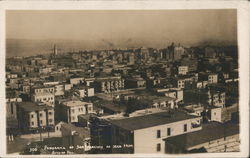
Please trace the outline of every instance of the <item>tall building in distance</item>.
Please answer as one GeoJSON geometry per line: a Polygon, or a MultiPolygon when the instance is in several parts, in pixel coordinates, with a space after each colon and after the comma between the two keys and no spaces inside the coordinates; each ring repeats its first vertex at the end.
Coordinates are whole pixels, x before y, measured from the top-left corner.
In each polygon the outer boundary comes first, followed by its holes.
{"type": "Polygon", "coordinates": [[[54,44],[53,51],[53,55],[56,56],[57,56],[58,52],[56,44],[54,44]]]}

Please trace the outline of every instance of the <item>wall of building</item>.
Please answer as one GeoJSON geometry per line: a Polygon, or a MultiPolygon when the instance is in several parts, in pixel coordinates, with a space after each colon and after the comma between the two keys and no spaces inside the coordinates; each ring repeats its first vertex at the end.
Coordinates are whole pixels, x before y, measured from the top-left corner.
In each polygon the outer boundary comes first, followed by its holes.
{"type": "Polygon", "coordinates": [[[49,111],[48,109],[48,124],[53,126],[54,125],[55,125],[54,110],[54,109],[50,109],[49,111]]]}
{"type": "Polygon", "coordinates": [[[202,128],[201,126],[196,128],[192,128],[191,126],[191,122],[198,119],[191,119],[189,120],[185,120],[168,124],[162,125],[157,126],[143,129],[135,130],[134,133],[134,152],[136,153],[164,153],[165,151],[165,142],[162,140],[165,138],[182,134],[199,130],[203,129],[202,128]],[[169,136],[167,136],[167,128],[171,128],[171,135],[169,136]],[[157,138],[157,130],[160,130],[161,132],[161,137],[159,138],[157,138]],[[161,151],[159,152],[157,150],[157,144],[161,144],[161,151]],[[187,124],[187,130],[185,133],[184,130],[184,124],[187,124]]]}
{"type": "Polygon", "coordinates": [[[53,94],[47,93],[48,94],[40,95],[42,94],[34,95],[32,97],[32,101],[37,102],[42,102],[48,105],[49,106],[50,106],[54,107],[55,103],[54,96],[53,94]]]}
{"type": "Polygon", "coordinates": [[[62,85],[56,85],[55,88],[55,96],[65,95],[64,94],[64,86],[62,85]]]}
{"type": "Polygon", "coordinates": [[[210,120],[211,118],[211,121],[216,121],[221,122],[222,120],[222,116],[221,118],[222,114],[222,109],[220,108],[212,108],[214,109],[210,109],[211,116],[210,120]]]}
{"type": "Polygon", "coordinates": [[[47,120],[46,117],[47,119],[46,115],[47,115],[45,111],[39,111],[39,122],[40,126],[46,126],[47,124],[47,120]],[[42,121],[42,122],[41,123],[41,121],[42,121]]]}
{"type": "Polygon", "coordinates": [[[203,147],[209,152],[213,153],[214,152],[235,152],[240,151],[240,143],[239,134],[234,135],[230,136],[229,136],[224,139],[225,138],[222,138],[214,140],[201,144],[188,148],[188,150],[197,149],[203,147]]]}
{"type": "Polygon", "coordinates": [[[30,112],[28,117],[30,118],[30,122],[29,120],[30,123],[30,127],[33,128],[37,128],[38,127],[37,114],[34,110],[33,112],[30,112]],[[33,122],[33,123],[32,124],[32,122],[33,122]]]}

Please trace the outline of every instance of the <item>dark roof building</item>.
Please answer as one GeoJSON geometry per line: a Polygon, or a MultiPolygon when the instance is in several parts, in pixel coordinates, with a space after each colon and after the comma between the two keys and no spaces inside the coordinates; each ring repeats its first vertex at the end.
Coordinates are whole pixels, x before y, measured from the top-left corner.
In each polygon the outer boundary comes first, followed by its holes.
{"type": "Polygon", "coordinates": [[[202,130],[201,130],[172,137],[170,137],[165,139],[166,145],[166,152],[169,153],[176,153],[199,151],[199,149],[204,148],[209,152],[235,151],[239,148],[239,126],[238,124],[230,123],[224,123],[224,124],[216,122],[209,122],[211,123],[203,124],[202,126],[202,130]]]}
{"type": "Polygon", "coordinates": [[[195,116],[189,115],[185,113],[178,111],[171,111],[167,112],[161,112],[147,115],[134,117],[117,120],[111,120],[110,122],[115,125],[127,130],[132,131],[145,128],[167,124],[179,121],[196,118],[199,118],[199,116],[195,116]]]}

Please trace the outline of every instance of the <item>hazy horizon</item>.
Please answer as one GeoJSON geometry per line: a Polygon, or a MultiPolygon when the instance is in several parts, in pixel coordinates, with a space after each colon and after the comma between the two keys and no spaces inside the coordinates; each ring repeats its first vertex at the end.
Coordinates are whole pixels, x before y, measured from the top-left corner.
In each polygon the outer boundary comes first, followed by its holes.
{"type": "Polygon", "coordinates": [[[68,47],[76,47],[70,49],[98,49],[119,48],[145,46],[146,47],[161,48],[167,46],[170,42],[180,43],[184,45],[196,45],[202,43],[214,43],[230,45],[237,45],[237,13],[235,9],[216,9],[211,10],[69,10],[65,11],[59,10],[41,10],[37,11],[31,10],[10,10],[6,11],[6,39],[14,39],[16,42],[7,42],[7,55],[13,54],[22,55],[26,52],[29,54],[36,54],[35,49],[30,49],[35,42],[37,47],[45,47],[39,48],[37,53],[42,53],[50,49],[50,45],[57,44],[68,49],[68,47]],[[31,41],[30,44],[20,41],[25,39],[31,41]],[[38,41],[50,41],[50,44],[46,42],[39,45],[38,41]],[[70,41],[67,47],[68,43],[63,41],[70,41]]]}

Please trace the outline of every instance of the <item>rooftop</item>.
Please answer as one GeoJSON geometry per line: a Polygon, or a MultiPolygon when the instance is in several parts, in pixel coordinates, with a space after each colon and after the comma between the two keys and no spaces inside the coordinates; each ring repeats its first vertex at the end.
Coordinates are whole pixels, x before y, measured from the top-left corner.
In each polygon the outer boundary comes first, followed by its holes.
{"type": "Polygon", "coordinates": [[[55,95],[49,92],[38,92],[33,95],[35,96],[49,96],[47,95],[52,96],[53,96],[55,95]]]}
{"type": "Polygon", "coordinates": [[[96,116],[95,114],[91,113],[88,114],[84,114],[78,115],[78,118],[83,118],[81,119],[89,120],[91,118],[89,117],[96,116]]]}
{"type": "Polygon", "coordinates": [[[87,104],[90,104],[87,102],[85,102],[77,100],[72,100],[70,101],[66,101],[62,103],[64,105],[69,107],[80,106],[87,104]]]}
{"type": "Polygon", "coordinates": [[[239,125],[234,123],[226,123],[224,124],[216,122],[209,122],[211,123],[203,124],[202,126],[202,130],[197,131],[181,135],[167,138],[167,139],[164,140],[179,147],[180,148],[187,149],[187,148],[195,146],[201,144],[214,140],[222,138],[225,136],[229,136],[237,134],[239,134],[239,125]]]}
{"type": "Polygon", "coordinates": [[[76,131],[79,135],[81,137],[86,138],[90,138],[90,130],[87,128],[82,127],[78,127],[70,123],[63,123],[62,126],[64,128],[71,131],[76,131]]]}
{"type": "Polygon", "coordinates": [[[126,110],[126,106],[122,105],[119,105],[115,103],[112,101],[105,100],[101,100],[101,101],[95,103],[96,106],[99,107],[106,109],[107,109],[114,112],[118,112],[118,113],[126,110]]]}
{"type": "Polygon", "coordinates": [[[201,118],[198,116],[192,116],[180,111],[170,111],[166,112],[161,112],[147,115],[135,117],[121,119],[119,120],[114,120],[108,121],[115,125],[128,130],[132,131],[145,128],[167,124],[179,121],[191,119],[196,118],[201,118]]]}
{"type": "Polygon", "coordinates": [[[53,107],[45,105],[46,104],[39,105],[38,103],[30,102],[19,102],[17,105],[21,108],[25,109],[23,110],[29,112],[35,111],[39,111],[47,109],[53,109],[53,107]]]}

